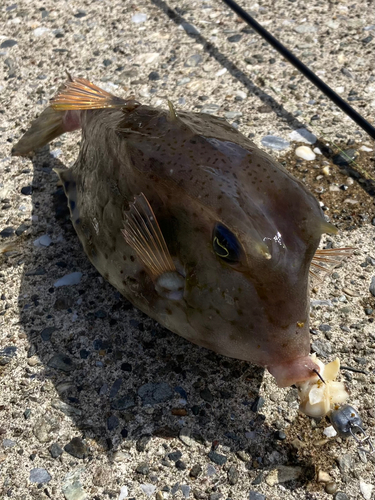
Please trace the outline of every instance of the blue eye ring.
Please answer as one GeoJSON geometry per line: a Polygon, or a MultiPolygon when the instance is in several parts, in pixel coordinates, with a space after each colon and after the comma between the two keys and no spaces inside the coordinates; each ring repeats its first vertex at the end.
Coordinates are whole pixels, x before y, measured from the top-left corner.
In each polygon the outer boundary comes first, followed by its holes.
{"type": "Polygon", "coordinates": [[[216,255],[226,262],[232,264],[240,262],[241,251],[241,247],[236,236],[230,231],[227,227],[220,223],[216,223],[213,231],[212,242],[213,249],[216,255]]]}

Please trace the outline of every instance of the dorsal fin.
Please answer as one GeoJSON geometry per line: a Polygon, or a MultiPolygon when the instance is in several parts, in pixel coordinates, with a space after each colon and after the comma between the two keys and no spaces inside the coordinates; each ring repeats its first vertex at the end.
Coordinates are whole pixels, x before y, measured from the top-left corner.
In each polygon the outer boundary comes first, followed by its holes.
{"type": "Polygon", "coordinates": [[[73,78],[72,80],[67,82],[64,87],[50,102],[51,107],[56,110],[77,110],[92,109],[115,108],[121,108],[127,105],[127,101],[101,89],[87,80],[82,78],[73,78]]]}

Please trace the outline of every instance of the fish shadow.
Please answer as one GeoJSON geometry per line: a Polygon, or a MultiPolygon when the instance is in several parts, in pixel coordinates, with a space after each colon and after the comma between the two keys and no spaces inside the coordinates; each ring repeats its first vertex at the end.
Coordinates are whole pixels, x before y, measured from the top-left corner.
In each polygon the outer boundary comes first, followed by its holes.
{"type": "MultiPolygon", "coordinates": [[[[66,168],[46,146],[33,157],[34,174],[32,198],[35,231],[28,244],[19,298],[20,322],[29,341],[26,374],[30,384],[37,380],[42,386],[40,398],[26,399],[24,404],[31,410],[29,423],[42,451],[46,453],[54,442],[63,449],[68,443],[58,428],[65,413],[71,420],[71,436],[92,444],[85,449],[84,458],[92,459],[96,454],[105,452],[112,461],[117,451],[125,452],[134,446],[140,454],[134,468],[145,458],[142,454],[154,439],[161,439],[166,454],[178,449],[183,451],[182,461],[189,446],[205,445],[220,455],[242,450],[248,453],[247,467],[255,476],[272,464],[263,457],[277,449],[283,463],[295,461],[290,445],[275,440],[276,428],[268,424],[261,410],[264,402],[259,393],[264,370],[248,363],[224,357],[194,345],[167,330],[133,306],[99,275],[85,255],[70,221],[65,197],[61,187],[56,187],[57,177],[52,168],[66,168]],[[60,278],[75,271],[83,274],[77,285],[56,287],[54,283],[60,278]],[[48,246],[34,246],[33,241],[46,233],[53,242],[48,246]],[[47,431],[47,438],[41,439],[40,427],[47,431]]],[[[134,477],[141,482],[146,479],[134,472],[134,477]]]]}

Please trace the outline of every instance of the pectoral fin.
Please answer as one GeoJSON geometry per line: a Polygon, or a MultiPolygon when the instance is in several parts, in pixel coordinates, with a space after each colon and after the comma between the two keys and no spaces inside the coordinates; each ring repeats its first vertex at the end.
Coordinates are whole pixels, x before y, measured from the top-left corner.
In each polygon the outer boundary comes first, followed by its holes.
{"type": "Polygon", "coordinates": [[[322,281],[325,275],[330,274],[336,266],[338,266],[344,259],[352,254],[355,248],[346,247],[348,248],[341,248],[323,249],[317,250],[312,260],[310,270],[310,275],[315,278],[319,281],[322,281]]]}
{"type": "Polygon", "coordinates": [[[125,240],[133,249],[146,268],[154,282],[156,291],[162,296],[174,300],[181,300],[183,293],[185,280],[177,271],[170,254],[156,217],[145,195],[142,193],[136,196],[128,211],[124,213],[124,228],[122,231],[125,240]]]}

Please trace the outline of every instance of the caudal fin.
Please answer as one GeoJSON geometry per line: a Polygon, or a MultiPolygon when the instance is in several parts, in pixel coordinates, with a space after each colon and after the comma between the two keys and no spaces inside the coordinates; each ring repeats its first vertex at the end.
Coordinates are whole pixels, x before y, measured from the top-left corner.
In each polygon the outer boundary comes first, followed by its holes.
{"type": "Polygon", "coordinates": [[[12,156],[22,156],[42,147],[65,132],[63,119],[66,112],[56,111],[50,107],[47,107],[33,123],[17,144],[12,148],[12,156]]]}
{"type": "Polygon", "coordinates": [[[64,86],[50,102],[50,106],[42,112],[40,116],[33,122],[31,126],[16,145],[12,148],[12,155],[17,156],[25,155],[42,147],[64,133],[79,129],[81,125],[80,114],[81,110],[112,108],[119,108],[130,109],[140,103],[133,100],[125,100],[117,97],[101,89],[87,80],[80,78],[73,78],[64,85],[64,86]]]}

